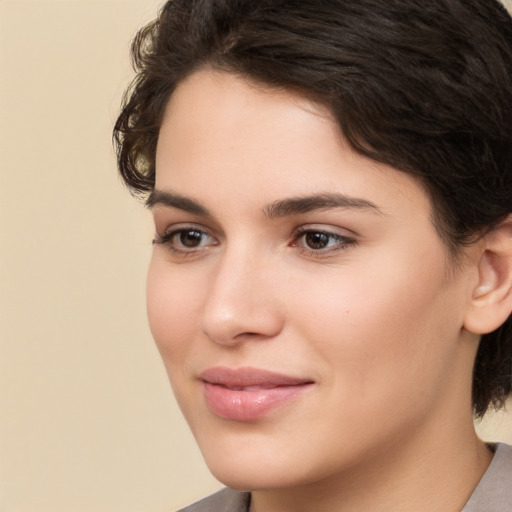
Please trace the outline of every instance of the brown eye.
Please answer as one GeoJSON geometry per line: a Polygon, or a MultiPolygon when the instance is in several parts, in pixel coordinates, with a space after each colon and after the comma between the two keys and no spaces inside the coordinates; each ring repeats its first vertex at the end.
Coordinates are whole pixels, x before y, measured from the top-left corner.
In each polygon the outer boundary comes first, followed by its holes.
{"type": "Polygon", "coordinates": [[[176,254],[187,255],[196,253],[196,252],[218,244],[217,240],[211,235],[200,229],[190,227],[186,227],[169,232],[162,236],[156,235],[152,243],[166,246],[170,251],[176,254]]]}
{"type": "Polygon", "coordinates": [[[297,234],[293,245],[319,257],[326,257],[329,255],[333,255],[337,252],[347,249],[348,247],[356,244],[356,240],[353,238],[333,232],[313,229],[304,229],[297,234]]]}
{"type": "Polygon", "coordinates": [[[199,231],[195,230],[183,230],[176,234],[180,244],[184,247],[191,248],[195,248],[200,246],[205,236],[205,234],[199,231]]]}
{"type": "Polygon", "coordinates": [[[330,240],[334,237],[325,233],[319,232],[309,232],[304,235],[304,242],[307,247],[314,250],[320,250],[326,248],[329,244],[330,240]]]}

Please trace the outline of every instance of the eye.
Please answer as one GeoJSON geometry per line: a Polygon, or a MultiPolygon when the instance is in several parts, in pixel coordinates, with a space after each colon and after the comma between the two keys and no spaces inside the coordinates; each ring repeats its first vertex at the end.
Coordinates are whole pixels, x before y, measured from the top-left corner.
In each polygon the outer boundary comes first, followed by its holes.
{"type": "Polygon", "coordinates": [[[302,238],[304,245],[313,250],[320,250],[336,244],[339,238],[333,235],[322,232],[305,232],[302,238]]]}
{"type": "Polygon", "coordinates": [[[341,251],[356,243],[355,239],[351,237],[337,233],[321,230],[308,228],[304,228],[297,233],[294,244],[293,245],[311,253],[316,253],[317,255],[341,251]]]}
{"type": "Polygon", "coordinates": [[[199,247],[205,244],[207,240],[207,235],[201,231],[193,229],[194,230],[182,230],[174,234],[171,240],[180,245],[187,248],[194,248],[199,247]]]}
{"type": "Polygon", "coordinates": [[[156,235],[152,243],[164,245],[173,252],[181,254],[187,254],[192,253],[209,246],[217,245],[217,242],[215,238],[204,231],[194,227],[185,227],[183,228],[175,229],[161,236],[156,235]]]}

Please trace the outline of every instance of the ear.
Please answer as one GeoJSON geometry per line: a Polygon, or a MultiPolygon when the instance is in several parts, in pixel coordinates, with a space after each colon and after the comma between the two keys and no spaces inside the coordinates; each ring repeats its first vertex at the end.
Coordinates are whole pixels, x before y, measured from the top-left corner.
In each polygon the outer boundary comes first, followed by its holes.
{"type": "Polygon", "coordinates": [[[470,305],[466,312],[464,326],[468,331],[478,334],[486,334],[492,332],[503,324],[512,313],[512,214],[486,235],[481,242],[477,265],[478,275],[477,285],[473,288],[470,305]]]}

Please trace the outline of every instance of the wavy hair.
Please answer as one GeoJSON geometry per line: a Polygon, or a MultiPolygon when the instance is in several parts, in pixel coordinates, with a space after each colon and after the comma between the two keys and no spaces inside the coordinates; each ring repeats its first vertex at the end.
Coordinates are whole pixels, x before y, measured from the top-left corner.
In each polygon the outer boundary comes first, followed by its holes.
{"type": "MultiPolygon", "coordinates": [[[[169,0],[155,21],[140,30],[132,44],[132,56],[137,75],[124,97],[122,111],[113,130],[120,174],[133,193],[143,195],[154,188],[156,147],[164,109],[178,83],[195,71],[208,66],[242,76],[270,87],[298,90],[329,107],[346,139],[357,152],[417,177],[424,184],[431,200],[434,226],[454,256],[460,249],[497,225],[512,212],[512,18],[497,0],[357,0],[169,0]]],[[[482,337],[474,366],[473,401],[475,415],[480,418],[489,407],[501,407],[512,391],[512,318],[497,330],[482,337]]]]}

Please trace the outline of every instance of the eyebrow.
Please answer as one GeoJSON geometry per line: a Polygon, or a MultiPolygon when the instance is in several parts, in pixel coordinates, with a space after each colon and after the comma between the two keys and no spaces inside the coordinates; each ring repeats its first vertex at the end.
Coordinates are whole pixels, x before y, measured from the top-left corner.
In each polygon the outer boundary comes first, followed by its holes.
{"type": "Polygon", "coordinates": [[[157,190],[153,190],[150,194],[145,204],[147,208],[151,209],[153,206],[160,205],[175,208],[197,215],[206,217],[210,215],[209,211],[201,204],[191,199],[176,193],[172,192],[157,190]]]}
{"type": "MultiPolygon", "coordinates": [[[[305,196],[298,196],[276,201],[264,208],[263,212],[268,218],[273,219],[289,216],[303,214],[314,211],[333,209],[337,208],[344,209],[353,209],[367,211],[378,214],[382,214],[382,211],[373,203],[365,199],[352,197],[339,193],[322,193],[305,196]]],[[[153,190],[146,201],[146,207],[151,208],[158,205],[161,205],[182,210],[197,215],[205,217],[210,217],[211,215],[207,208],[194,200],[174,192],[158,190],[153,190]]]]}
{"type": "Polygon", "coordinates": [[[269,206],[265,208],[265,214],[271,219],[294,215],[302,214],[314,211],[333,209],[337,208],[346,209],[366,210],[375,213],[382,214],[382,211],[373,203],[367,200],[353,197],[338,193],[324,193],[305,196],[294,197],[276,201],[269,206]]]}

